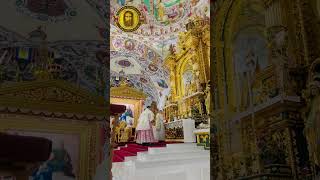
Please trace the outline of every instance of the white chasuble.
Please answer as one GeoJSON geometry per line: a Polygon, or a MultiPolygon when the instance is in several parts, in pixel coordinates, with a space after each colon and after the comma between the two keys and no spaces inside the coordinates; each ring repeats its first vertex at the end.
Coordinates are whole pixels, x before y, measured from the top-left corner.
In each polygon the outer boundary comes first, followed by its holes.
{"type": "Polygon", "coordinates": [[[139,130],[150,130],[151,127],[150,126],[151,120],[152,122],[154,118],[154,114],[151,110],[150,111],[147,107],[141,114],[138,120],[138,124],[136,128],[137,132],[139,130]]]}

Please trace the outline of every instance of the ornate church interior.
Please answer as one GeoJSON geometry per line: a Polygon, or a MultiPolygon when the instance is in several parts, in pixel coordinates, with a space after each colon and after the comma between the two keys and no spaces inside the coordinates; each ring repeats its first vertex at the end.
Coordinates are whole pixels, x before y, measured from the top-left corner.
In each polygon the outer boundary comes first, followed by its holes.
{"type": "Polygon", "coordinates": [[[18,0],[0,1],[0,180],[210,180],[320,180],[320,0],[314,0],[18,0]],[[127,8],[127,13],[120,13],[127,8]]]}
{"type": "Polygon", "coordinates": [[[112,0],[111,4],[110,27],[110,94],[111,116],[110,120],[112,152],[112,180],[148,180],[155,179],[178,180],[210,180],[210,107],[211,102],[210,77],[210,0],[112,0]],[[140,27],[132,32],[126,32],[124,28],[119,28],[117,23],[120,19],[118,10],[127,6],[133,6],[139,10],[143,19],[140,27]]]}
{"type": "Polygon", "coordinates": [[[319,97],[319,49],[320,1],[314,0],[226,0],[218,2],[217,10],[212,18],[211,32],[211,72],[213,107],[211,126],[211,179],[227,180],[231,179],[256,180],[260,179],[281,180],[313,180],[320,179],[319,168],[319,97]]]}
{"type": "Polygon", "coordinates": [[[107,140],[109,135],[107,131],[109,127],[108,118],[109,91],[107,89],[109,73],[108,54],[108,47],[105,42],[107,32],[104,23],[107,19],[106,12],[106,1],[86,0],[69,1],[63,0],[9,0],[11,1],[0,1],[0,125],[0,180],[80,180],[106,179],[109,173],[105,170],[107,163],[109,142],[107,140]]]}

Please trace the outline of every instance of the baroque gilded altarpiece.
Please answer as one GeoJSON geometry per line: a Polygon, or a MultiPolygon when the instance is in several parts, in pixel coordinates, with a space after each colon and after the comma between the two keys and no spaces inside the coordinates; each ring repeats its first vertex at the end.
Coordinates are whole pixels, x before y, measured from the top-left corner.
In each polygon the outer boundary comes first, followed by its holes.
{"type": "Polygon", "coordinates": [[[102,158],[101,147],[101,128],[104,126],[109,127],[107,120],[107,110],[106,102],[103,97],[99,97],[72,85],[67,82],[59,80],[40,80],[31,82],[21,82],[7,86],[0,87],[0,118],[1,124],[0,131],[4,132],[13,131],[60,134],[71,135],[78,135],[80,140],[79,151],[79,164],[77,178],[83,180],[92,179],[96,171],[96,166],[100,163],[102,158]]]}
{"type": "Polygon", "coordinates": [[[175,118],[181,119],[184,118],[192,117],[193,113],[192,110],[196,110],[200,115],[208,114],[209,110],[210,101],[205,98],[210,96],[210,53],[209,55],[210,46],[209,20],[199,17],[195,17],[186,24],[186,32],[181,32],[179,35],[178,45],[177,49],[173,45],[170,49],[170,53],[165,60],[165,67],[170,71],[170,85],[171,91],[169,97],[167,98],[165,110],[167,119],[171,121],[175,118]]]}
{"type": "Polygon", "coordinates": [[[214,86],[212,99],[213,103],[213,120],[210,125],[216,129],[217,142],[210,145],[216,147],[211,149],[211,169],[213,179],[313,179],[317,177],[316,167],[319,167],[319,148],[316,142],[319,138],[319,133],[315,130],[318,126],[319,111],[316,104],[319,94],[319,80],[317,76],[319,72],[319,62],[315,59],[319,58],[319,30],[319,9],[315,0],[266,0],[262,1],[252,0],[227,0],[220,3],[211,31],[213,42],[211,54],[213,65],[211,75],[214,86]],[[237,39],[242,40],[242,49],[237,47],[237,39]],[[248,44],[243,43],[248,39],[248,44]]]}

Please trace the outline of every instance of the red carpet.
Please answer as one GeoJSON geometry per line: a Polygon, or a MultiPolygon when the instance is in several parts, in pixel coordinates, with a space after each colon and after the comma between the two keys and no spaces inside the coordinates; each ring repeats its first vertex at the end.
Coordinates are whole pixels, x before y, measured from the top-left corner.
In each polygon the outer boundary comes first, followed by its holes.
{"type": "Polygon", "coordinates": [[[113,158],[112,162],[123,162],[125,159],[125,157],[134,156],[136,156],[138,152],[141,152],[148,151],[148,147],[156,148],[157,147],[164,147],[167,145],[165,144],[182,143],[180,142],[161,142],[157,143],[154,143],[148,146],[145,146],[138,144],[133,143],[127,144],[127,147],[124,147],[124,146],[117,149],[113,150],[113,158]]]}

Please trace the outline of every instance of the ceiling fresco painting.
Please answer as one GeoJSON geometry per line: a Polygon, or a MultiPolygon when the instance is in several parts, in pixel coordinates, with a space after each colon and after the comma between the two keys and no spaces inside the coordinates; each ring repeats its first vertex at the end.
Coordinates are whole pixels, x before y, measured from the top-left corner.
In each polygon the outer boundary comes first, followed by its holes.
{"type": "Polygon", "coordinates": [[[177,38],[178,33],[185,29],[185,25],[192,16],[205,16],[209,17],[210,12],[209,9],[209,0],[161,0],[163,1],[155,0],[130,0],[132,1],[124,0],[112,0],[111,3],[111,10],[110,14],[111,22],[111,35],[119,35],[132,38],[141,41],[145,43],[149,46],[153,48],[162,56],[168,55],[170,44],[176,44],[177,38]],[[131,33],[125,33],[120,30],[115,24],[115,15],[117,11],[123,4],[130,5],[137,7],[140,11],[144,17],[144,21],[140,28],[136,31],[131,33]]]}

